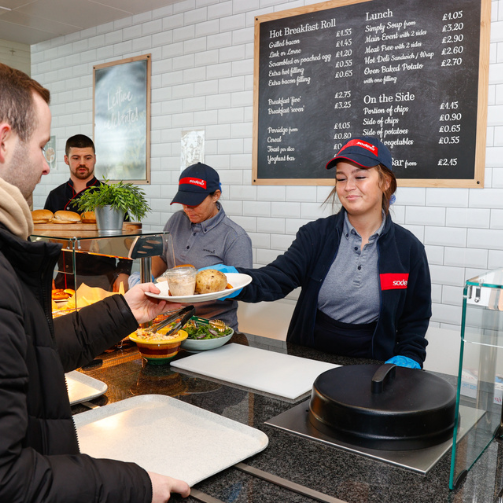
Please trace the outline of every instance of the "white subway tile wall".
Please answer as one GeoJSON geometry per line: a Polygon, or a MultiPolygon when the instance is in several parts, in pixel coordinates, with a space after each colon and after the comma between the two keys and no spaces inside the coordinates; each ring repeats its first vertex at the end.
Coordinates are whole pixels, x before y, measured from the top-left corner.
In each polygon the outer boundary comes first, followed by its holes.
{"type": "Polygon", "coordinates": [[[490,225],[490,219],[493,212],[498,210],[466,208],[450,208],[452,207],[446,209],[446,226],[451,227],[460,227],[491,228],[499,228],[494,225],[490,225]]]}
{"type": "MultiPolygon", "coordinates": [[[[31,47],[32,76],[52,91],[52,131],[57,143],[57,167],[41,181],[34,194],[34,208],[42,208],[49,191],[68,179],[68,168],[63,160],[66,139],[77,132],[92,136],[92,74],[94,65],[147,53],[152,53],[151,186],[143,186],[153,210],[143,222],[145,230],[159,231],[177,207],[168,205],[175,192],[180,168],[180,141],[182,132],[197,129],[205,130],[205,161],[220,171],[223,187],[222,202],[229,216],[248,231],[253,242],[255,266],[267,264],[288,248],[300,226],[312,220],[329,215],[333,207],[323,203],[332,188],[324,186],[252,186],[253,84],[254,18],[259,15],[317,3],[313,0],[287,2],[278,0],[187,0],[138,15],[44,42],[31,47]]],[[[425,245],[430,264],[432,283],[433,315],[430,326],[459,330],[463,284],[468,277],[503,266],[503,0],[494,0],[492,4],[489,93],[485,189],[399,188],[392,214],[394,220],[414,233],[425,245]]],[[[288,297],[297,299],[298,291],[288,297]]]]}
{"type": "Polygon", "coordinates": [[[433,303],[442,303],[442,290],[443,286],[438,284],[432,284],[432,292],[431,294],[433,303]]]}
{"type": "Polygon", "coordinates": [[[447,285],[442,285],[442,303],[447,304],[458,306],[462,306],[463,296],[463,291],[459,288],[447,285]]]}
{"type": "Polygon", "coordinates": [[[444,247],[438,246],[426,245],[425,248],[429,264],[432,265],[434,264],[439,265],[443,265],[444,261],[444,247]]]}

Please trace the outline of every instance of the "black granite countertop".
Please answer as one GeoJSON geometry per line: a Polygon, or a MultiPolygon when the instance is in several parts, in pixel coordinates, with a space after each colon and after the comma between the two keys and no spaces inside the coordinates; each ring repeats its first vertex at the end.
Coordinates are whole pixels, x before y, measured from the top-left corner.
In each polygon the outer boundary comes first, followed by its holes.
{"type": "MultiPolygon", "coordinates": [[[[170,365],[150,365],[140,357],[135,346],[126,344],[121,348],[115,348],[99,356],[98,365],[78,369],[83,373],[106,383],[108,387],[106,394],[92,401],[94,405],[101,406],[138,395],[149,394],[167,395],[256,428],[266,433],[270,443],[264,451],[246,460],[245,464],[348,503],[382,502],[393,503],[475,502],[482,503],[496,502],[498,494],[503,485],[503,455],[500,441],[494,440],[469,472],[461,486],[453,491],[449,490],[450,451],[425,475],[420,474],[307,438],[263,424],[268,420],[306,400],[290,401],[208,379],[171,370],[170,365]]],[[[220,501],[231,503],[310,503],[318,500],[282,487],[232,467],[196,485],[196,489],[220,501]]],[[[307,348],[258,336],[235,334],[231,342],[337,364],[362,364],[375,362],[338,357],[307,348]]],[[[191,496],[185,500],[174,494],[170,501],[179,502],[203,501],[191,496]]],[[[80,403],[72,408],[75,414],[89,409],[80,403]]],[[[189,354],[182,350],[175,358],[183,358],[189,354]]]]}

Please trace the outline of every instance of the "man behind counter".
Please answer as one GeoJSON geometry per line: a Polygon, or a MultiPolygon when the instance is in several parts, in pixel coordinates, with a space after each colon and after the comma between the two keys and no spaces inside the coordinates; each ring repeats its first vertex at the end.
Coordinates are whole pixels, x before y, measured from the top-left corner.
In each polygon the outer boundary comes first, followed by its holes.
{"type": "MultiPolygon", "coordinates": [[[[103,184],[94,175],[96,160],[95,147],[93,141],[85,135],[78,134],[69,138],[66,143],[64,160],[70,169],[70,179],[50,192],[46,200],[44,208],[54,212],[61,210],[67,210],[81,213],[77,207],[76,202],[85,191],[103,184]]],[[[78,254],[76,260],[76,269],[80,282],[92,287],[98,287],[119,292],[121,283],[126,291],[128,287],[128,278],[131,272],[132,262],[127,259],[117,259],[110,257],[82,254],[78,254]]],[[[58,263],[59,270],[64,273],[56,275],[55,288],[78,288],[79,284],[74,285],[73,267],[71,253],[62,253],[58,263]]]]}
{"type": "Polygon", "coordinates": [[[101,185],[101,182],[95,177],[94,173],[96,161],[95,148],[93,141],[89,137],[79,134],[69,138],[66,143],[64,160],[70,169],[70,179],[50,192],[45,203],[44,208],[54,212],[61,210],[78,211],[75,203],[78,199],[88,188],[101,185]]]}

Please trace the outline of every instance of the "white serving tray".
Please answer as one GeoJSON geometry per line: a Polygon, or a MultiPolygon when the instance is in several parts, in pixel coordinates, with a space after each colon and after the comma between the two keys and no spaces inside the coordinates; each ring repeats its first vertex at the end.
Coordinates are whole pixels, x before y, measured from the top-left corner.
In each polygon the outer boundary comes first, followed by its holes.
{"type": "Polygon", "coordinates": [[[76,371],[73,371],[65,374],[68,388],[68,393],[71,406],[82,402],[96,398],[104,394],[108,389],[107,385],[103,382],[76,371]]]}
{"type": "Polygon", "coordinates": [[[232,343],[222,347],[194,355],[171,362],[171,366],[238,385],[290,399],[296,399],[311,391],[313,383],[318,375],[330,369],[338,367],[337,365],[232,343]]]}
{"type": "Polygon", "coordinates": [[[97,458],[106,458],[137,463],[146,470],[174,477],[185,481],[191,486],[265,449],[268,444],[268,438],[263,432],[227,418],[164,395],[141,395],[72,416],[76,425],[81,452],[97,458]]]}

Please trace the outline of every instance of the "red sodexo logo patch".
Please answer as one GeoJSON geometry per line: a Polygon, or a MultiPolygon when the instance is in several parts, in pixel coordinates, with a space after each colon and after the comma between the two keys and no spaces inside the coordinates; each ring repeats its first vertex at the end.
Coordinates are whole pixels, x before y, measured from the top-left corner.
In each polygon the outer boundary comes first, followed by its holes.
{"type": "Polygon", "coordinates": [[[185,178],[184,178],[179,181],[179,185],[188,184],[201,187],[205,189],[206,189],[206,180],[199,179],[195,178],[187,177],[185,178]]]}
{"type": "Polygon", "coordinates": [[[344,146],[340,149],[337,155],[340,155],[341,152],[347,148],[353,146],[357,146],[365,149],[371,152],[375,155],[377,156],[378,154],[378,147],[362,140],[358,139],[354,139],[352,140],[351,140],[344,146]]]}
{"type": "Polygon", "coordinates": [[[400,289],[406,289],[407,287],[409,273],[387,273],[385,274],[380,274],[381,290],[400,289]]]}

